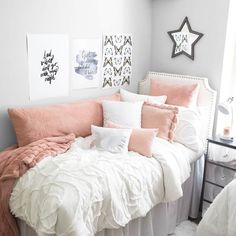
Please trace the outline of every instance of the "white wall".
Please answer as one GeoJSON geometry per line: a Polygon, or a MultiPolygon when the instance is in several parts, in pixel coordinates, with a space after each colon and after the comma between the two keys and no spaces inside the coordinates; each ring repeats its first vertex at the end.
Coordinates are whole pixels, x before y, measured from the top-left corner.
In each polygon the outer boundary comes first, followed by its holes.
{"type": "Polygon", "coordinates": [[[236,16],[235,12],[236,8],[236,1],[234,0],[230,0],[227,29],[226,36],[225,51],[224,53],[223,70],[222,76],[223,80],[221,86],[220,97],[221,101],[225,101],[229,96],[234,96],[235,98],[236,80],[236,28],[236,16]]]}
{"type": "Polygon", "coordinates": [[[136,90],[138,81],[142,79],[150,68],[151,32],[151,0],[0,0],[0,29],[1,33],[0,42],[0,63],[1,67],[0,88],[0,149],[9,145],[15,142],[14,133],[7,115],[6,111],[8,107],[19,106],[28,106],[38,104],[56,103],[90,97],[94,97],[115,92],[115,89],[89,89],[79,90],[71,92],[69,97],[63,98],[51,99],[34,102],[29,101],[26,36],[27,33],[68,33],[70,38],[76,37],[83,38],[88,38],[101,37],[103,32],[108,33],[133,33],[133,75],[129,90],[136,90]]]}
{"type": "MultiPolygon", "coordinates": [[[[229,7],[227,27],[225,47],[223,65],[222,74],[222,78],[220,88],[219,101],[221,102],[225,101],[229,98],[227,97],[233,96],[234,98],[234,116],[233,114],[234,120],[234,124],[232,128],[234,134],[236,131],[235,119],[236,115],[236,105],[235,101],[236,97],[236,16],[235,12],[236,6],[236,1],[234,0],[230,0],[229,7]]],[[[218,111],[217,129],[217,133],[222,133],[223,129],[225,126],[229,126],[231,123],[231,115],[225,115],[219,112],[218,111]]]]}
{"type": "Polygon", "coordinates": [[[224,49],[229,0],[218,1],[214,0],[153,0],[153,20],[152,30],[153,34],[152,43],[152,62],[151,69],[155,71],[159,71],[185,74],[208,77],[211,85],[214,89],[219,90],[221,78],[224,49]],[[188,16],[192,29],[203,33],[204,35],[196,45],[195,48],[195,60],[193,61],[183,55],[173,58],[171,56],[173,44],[166,31],[175,30],[179,28],[185,16],[188,16]]]}

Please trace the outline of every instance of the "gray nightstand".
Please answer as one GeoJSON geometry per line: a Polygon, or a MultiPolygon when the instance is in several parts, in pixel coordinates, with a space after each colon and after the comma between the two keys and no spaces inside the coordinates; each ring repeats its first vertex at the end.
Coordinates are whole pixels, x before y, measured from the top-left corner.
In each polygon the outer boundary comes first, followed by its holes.
{"type": "Polygon", "coordinates": [[[236,169],[236,141],[232,142],[222,140],[217,137],[208,139],[207,152],[205,156],[205,164],[203,184],[202,197],[201,205],[202,215],[203,215],[214,199],[227,184],[235,177],[236,169]]]}

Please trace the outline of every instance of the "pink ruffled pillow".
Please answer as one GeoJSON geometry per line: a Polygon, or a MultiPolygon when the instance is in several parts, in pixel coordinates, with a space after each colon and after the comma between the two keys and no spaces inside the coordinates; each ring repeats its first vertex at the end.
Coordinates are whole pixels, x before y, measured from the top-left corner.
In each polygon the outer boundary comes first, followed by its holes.
{"type": "Polygon", "coordinates": [[[166,95],[167,97],[166,103],[172,105],[188,107],[195,106],[197,105],[197,101],[199,90],[199,86],[197,83],[191,84],[173,84],[168,82],[157,80],[151,80],[150,93],[153,96],[157,96],[166,95]]]}
{"type": "Polygon", "coordinates": [[[164,139],[169,140],[167,141],[172,142],[174,138],[174,132],[177,122],[177,120],[178,108],[173,106],[152,104],[146,103],[143,105],[142,112],[142,128],[157,128],[159,129],[158,134],[157,136],[164,139]]]}
{"type": "Polygon", "coordinates": [[[60,136],[72,133],[76,134],[76,137],[80,136],[84,137],[91,134],[91,125],[102,126],[103,122],[103,113],[101,101],[104,100],[113,100],[120,101],[120,94],[114,94],[114,95],[103,97],[97,99],[65,104],[54,105],[42,107],[22,108],[16,108],[8,109],[8,112],[16,133],[18,144],[18,146],[23,146],[35,141],[39,140],[43,138],[54,136],[60,136]]]}
{"type": "MultiPolygon", "coordinates": [[[[151,157],[152,155],[152,146],[154,139],[156,136],[158,132],[158,129],[149,129],[135,128],[137,129],[132,129],[132,131],[129,142],[128,149],[129,151],[133,151],[138,153],[144,156],[151,157]]],[[[122,126],[109,121],[108,120],[107,127],[112,128],[126,128],[122,126]]]]}

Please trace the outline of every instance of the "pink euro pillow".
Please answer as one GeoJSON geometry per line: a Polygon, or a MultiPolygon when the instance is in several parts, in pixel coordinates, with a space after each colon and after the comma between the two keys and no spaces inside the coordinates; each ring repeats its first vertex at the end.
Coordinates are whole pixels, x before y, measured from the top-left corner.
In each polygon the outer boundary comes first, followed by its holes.
{"type": "Polygon", "coordinates": [[[199,90],[199,86],[197,83],[187,84],[182,84],[172,83],[164,81],[151,79],[150,92],[151,96],[159,96],[166,95],[167,97],[166,104],[172,104],[170,105],[189,107],[195,106],[197,105],[197,101],[199,90]]]}
{"type": "Polygon", "coordinates": [[[178,109],[177,107],[165,105],[166,104],[160,105],[148,103],[143,104],[142,113],[142,123],[141,127],[144,128],[155,128],[159,130],[157,136],[166,140],[170,142],[172,142],[174,138],[174,131],[177,123],[177,119],[178,109]]]}
{"type": "MultiPolygon", "coordinates": [[[[152,155],[152,147],[154,139],[156,136],[158,132],[158,129],[150,129],[134,128],[136,129],[132,129],[132,131],[129,142],[128,149],[129,151],[133,151],[138,153],[142,155],[147,157],[151,157],[152,155]]],[[[127,128],[117,124],[116,124],[110,121],[108,121],[107,126],[109,128],[127,128]]]]}
{"type": "Polygon", "coordinates": [[[115,94],[110,96],[102,97],[93,100],[79,101],[73,103],[53,105],[43,107],[21,108],[14,108],[8,109],[8,113],[13,124],[15,131],[19,148],[20,147],[35,141],[48,137],[62,136],[67,134],[74,133],[76,137],[80,136],[84,137],[91,134],[91,125],[102,126],[103,124],[103,113],[101,101],[106,100],[113,100],[120,101],[120,94],[115,94]]]}

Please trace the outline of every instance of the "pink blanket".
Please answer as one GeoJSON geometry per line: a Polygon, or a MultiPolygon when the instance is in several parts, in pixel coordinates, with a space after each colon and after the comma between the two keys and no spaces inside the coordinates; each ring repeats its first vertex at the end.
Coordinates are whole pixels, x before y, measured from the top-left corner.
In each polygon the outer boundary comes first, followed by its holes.
{"type": "Polygon", "coordinates": [[[15,146],[7,149],[0,153],[0,236],[19,236],[19,233],[14,216],[10,212],[9,206],[9,202],[10,196],[14,186],[16,180],[20,177],[30,168],[34,167],[36,163],[43,159],[47,156],[55,156],[59,154],[63,153],[69,149],[75,138],[74,133],[66,136],[45,138],[34,142],[28,145],[18,148],[15,146]]]}

